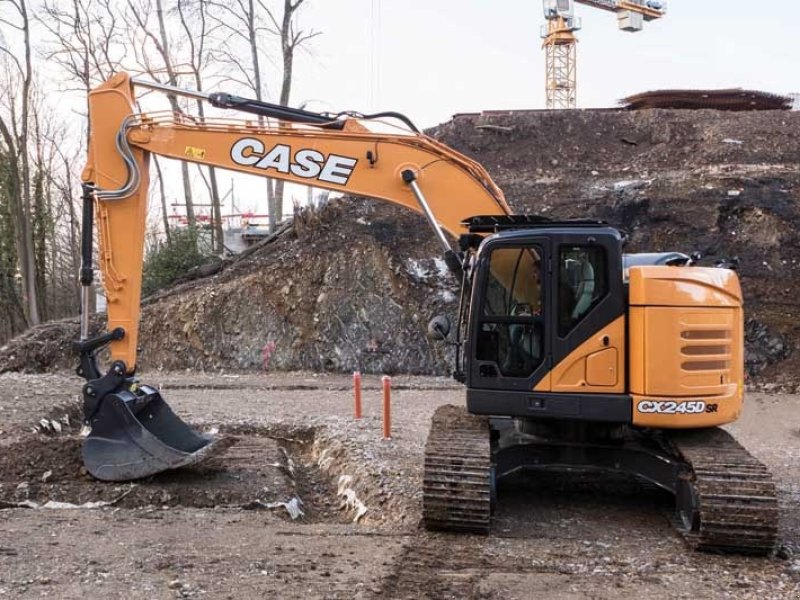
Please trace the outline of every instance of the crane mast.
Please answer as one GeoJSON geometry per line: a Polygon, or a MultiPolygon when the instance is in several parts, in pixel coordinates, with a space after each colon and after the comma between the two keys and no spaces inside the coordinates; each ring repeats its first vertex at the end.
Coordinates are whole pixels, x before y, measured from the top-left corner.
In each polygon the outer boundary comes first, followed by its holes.
{"type": "Polygon", "coordinates": [[[642,29],[644,23],[663,17],[666,13],[666,3],[656,0],[543,0],[544,15],[547,22],[542,28],[541,35],[546,58],[546,108],[551,109],[571,109],[576,107],[577,89],[576,47],[577,41],[575,34],[581,27],[580,19],[574,15],[574,4],[576,3],[616,13],[620,30],[636,33],[642,29]]]}

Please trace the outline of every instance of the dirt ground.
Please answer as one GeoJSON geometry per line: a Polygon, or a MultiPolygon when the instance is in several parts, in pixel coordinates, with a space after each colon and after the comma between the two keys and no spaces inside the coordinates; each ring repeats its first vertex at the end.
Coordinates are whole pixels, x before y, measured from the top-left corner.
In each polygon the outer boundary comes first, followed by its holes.
{"type": "Polygon", "coordinates": [[[777,557],[755,558],[702,554],[689,551],[670,523],[671,498],[661,492],[626,479],[584,475],[537,474],[501,483],[500,504],[490,536],[431,534],[420,528],[420,487],[423,446],[431,413],[442,403],[463,403],[462,388],[444,378],[394,377],[392,440],[380,439],[380,381],[365,377],[364,419],[353,421],[349,377],[302,374],[210,376],[187,372],[149,376],[177,412],[199,428],[237,438],[237,443],[211,464],[131,484],[106,484],[93,481],[82,472],[79,456],[78,381],[67,375],[0,375],[0,598],[55,598],[499,598],[800,598],[800,431],[797,419],[800,396],[751,393],[743,420],[731,427],[739,439],[774,471],[780,488],[782,549],[777,557]],[[106,502],[101,508],[48,508],[47,501],[70,503],[106,502]],[[285,504],[302,508],[304,515],[293,521],[285,504]]]}

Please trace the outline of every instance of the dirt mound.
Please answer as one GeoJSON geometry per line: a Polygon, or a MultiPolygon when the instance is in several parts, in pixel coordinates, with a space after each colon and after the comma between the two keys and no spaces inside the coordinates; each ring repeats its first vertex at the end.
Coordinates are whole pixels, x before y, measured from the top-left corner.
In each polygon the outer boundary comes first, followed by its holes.
{"type": "MultiPolygon", "coordinates": [[[[333,201],[321,209],[297,216],[293,225],[247,254],[214,267],[213,274],[187,276],[186,281],[143,302],[140,366],[146,368],[218,370],[269,369],[403,373],[443,373],[448,369],[444,349],[427,341],[424,335],[429,318],[438,313],[456,311],[458,287],[447,270],[423,217],[372,201],[354,199],[333,201]]],[[[69,343],[79,334],[76,319],[35,328],[0,348],[0,372],[11,370],[35,371],[75,366],[69,343]]]]}
{"type": "MultiPolygon", "coordinates": [[[[0,348],[0,372],[16,371],[27,372],[42,372],[54,369],[73,368],[77,366],[77,360],[72,351],[72,342],[78,338],[80,333],[80,327],[78,318],[73,318],[44,324],[30,329],[0,348]]],[[[94,318],[93,323],[93,330],[98,333],[102,327],[100,319],[94,318]]]]}
{"type": "Polygon", "coordinates": [[[440,260],[422,219],[370,201],[336,201],[317,212],[298,217],[290,233],[214,276],[187,285],[146,305],[140,339],[145,340],[140,358],[145,367],[213,369],[361,370],[367,372],[437,373],[446,369],[443,351],[427,341],[424,334],[428,319],[436,312],[453,312],[458,298],[455,283],[440,260]]]}
{"type": "MultiPolygon", "coordinates": [[[[799,148],[800,113],[779,111],[740,112],[661,110],[599,110],[502,112],[461,115],[431,131],[434,136],[482,163],[504,190],[511,206],[518,212],[533,212],[562,218],[591,216],[604,219],[629,233],[628,251],[700,251],[708,264],[736,257],[747,301],[747,370],[778,383],[794,383],[800,373],[800,356],[793,351],[799,338],[797,282],[800,267],[799,148]]],[[[456,312],[457,291],[423,218],[374,201],[339,200],[296,220],[293,226],[249,253],[147,301],[143,312],[141,364],[144,368],[361,370],[367,372],[447,373],[447,351],[424,338],[425,326],[432,314],[456,312]]],[[[60,367],[75,324],[55,330],[37,329],[0,349],[0,370],[60,367]]]]}

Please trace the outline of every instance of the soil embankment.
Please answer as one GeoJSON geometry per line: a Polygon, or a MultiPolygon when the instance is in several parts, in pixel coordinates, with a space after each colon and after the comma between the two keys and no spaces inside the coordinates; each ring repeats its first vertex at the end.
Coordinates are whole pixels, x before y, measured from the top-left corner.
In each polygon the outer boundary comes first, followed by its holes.
{"type": "MultiPolygon", "coordinates": [[[[800,257],[800,144],[800,113],[781,111],[741,112],[658,110],[634,110],[501,112],[460,115],[430,132],[436,137],[482,163],[505,192],[511,206],[518,212],[535,212],[558,218],[597,216],[625,230],[630,236],[628,251],[700,251],[708,263],[737,257],[747,305],[748,371],[766,382],[795,385],[800,371],[798,311],[797,282],[800,257]]],[[[454,313],[457,306],[456,290],[438,257],[440,253],[422,217],[374,202],[341,200],[299,220],[294,227],[241,260],[230,262],[214,274],[186,283],[146,303],[143,314],[141,364],[144,368],[361,370],[368,372],[446,373],[446,352],[423,336],[428,319],[437,312],[454,313]]],[[[77,328],[65,323],[55,330],[32,332],[0,349],[0,370],[39,369],[72,364],[64,334],[77,328]]]]}

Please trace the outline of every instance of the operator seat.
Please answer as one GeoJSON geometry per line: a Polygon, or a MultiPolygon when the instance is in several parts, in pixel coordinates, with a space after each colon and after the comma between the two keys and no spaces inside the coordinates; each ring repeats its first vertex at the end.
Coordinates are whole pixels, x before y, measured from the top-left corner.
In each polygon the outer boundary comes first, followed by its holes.
{"type": "Polygon", "coordinates": [[[575,305],[571,315],[572,320],[576,321],[582,317],[591,306],[594,299],[595,283],[595,274],[593,266],[589,260],[583,259],[579,268],[579,280],[577,288],[575,292],[575,305]]]}

